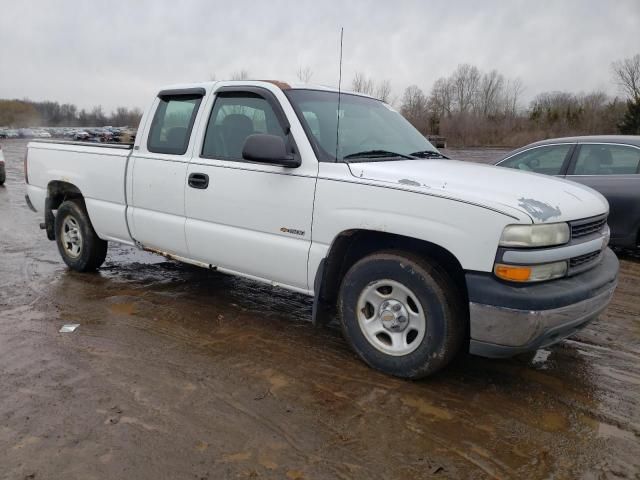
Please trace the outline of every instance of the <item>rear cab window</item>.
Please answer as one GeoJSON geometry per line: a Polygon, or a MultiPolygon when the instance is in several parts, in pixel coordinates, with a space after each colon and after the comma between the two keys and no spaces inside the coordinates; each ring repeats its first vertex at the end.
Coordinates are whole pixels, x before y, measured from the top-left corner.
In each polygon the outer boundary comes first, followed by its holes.
{"type": "Polygon", "coordinates": [[[147,146],[149,152],[178,155],[182,155],[186,153],[193,125],[203,96],[199,94],[177,94],[169,96],[161,96],[150,128],[147,146]]]}
{"type": "Polygon", "coordinates": [[[631,146],[607,144],[584,144],[580,146],[574,169],[572,175],[627,175],[640,173],[640,149],[631,146]]]}

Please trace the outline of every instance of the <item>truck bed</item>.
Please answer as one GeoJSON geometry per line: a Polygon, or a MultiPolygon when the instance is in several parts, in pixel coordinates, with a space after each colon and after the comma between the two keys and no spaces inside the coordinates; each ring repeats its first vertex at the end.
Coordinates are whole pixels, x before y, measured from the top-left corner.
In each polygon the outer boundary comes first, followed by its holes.
{"type": "Polygon", "coordinates": [[[109,144],[56,140],[39,140],[30,142],[27,146],[28,150],[29,196],[36,210],[40,212],[44,211],[45,201],[49,191],[59,182],[71,184],[78,188],[83,196],[96,233],[103,239],[128,243],[132,243],[125,218],[126,210],[126,198],[125,181],[128,162],[133,146],[128,144],[109,144]]]}

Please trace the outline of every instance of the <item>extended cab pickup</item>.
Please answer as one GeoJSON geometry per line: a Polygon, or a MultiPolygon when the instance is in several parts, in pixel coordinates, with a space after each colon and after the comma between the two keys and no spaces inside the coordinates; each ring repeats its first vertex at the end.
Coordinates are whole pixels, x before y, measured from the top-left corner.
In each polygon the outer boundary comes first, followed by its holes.
{"type": "Polygon", "coordinates": [[[133,146],[90,145],[67,142],[30,142],[24,164],[29,204],[44,215],[43,227],[69,267],[78,271],[96,270],[105,260],[108,241],[129,244],[185,262],[270,283],[314,297],[313,321],[321,323],[337,312],[346,339],[366,363],[385,372],[407,378],[425,377],[446,365],[460,349],[484,356],[504,357],[550,345],[574,333],[598,315],[609,303],[617,282],[618,260],[608,248],[607,201],[592,189],[570,182],[536,174],[446,159],[391,106],[367,96],[308,86],[292,87],[281,82],[237,81],[176,86],[159,91],[143,117],[133,146]]]}

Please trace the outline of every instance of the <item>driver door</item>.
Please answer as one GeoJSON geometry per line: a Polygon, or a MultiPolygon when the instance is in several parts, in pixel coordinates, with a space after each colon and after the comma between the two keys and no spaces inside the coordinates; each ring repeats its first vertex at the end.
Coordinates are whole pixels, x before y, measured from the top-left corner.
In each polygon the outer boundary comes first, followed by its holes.
{"type": "Polygon", "coordinates": [[[202,140],[199,152],[195,152],[187,171],[188,182],[185,194],[186,221],[186,237],[191,258],[231,272],[286,285],[304,292],[309,290],[307,279],[307,263],[310,246],[313,203],[317,173],[317,159],[306,156],[298,169],[246,161],[242,156],[242,148],[247,137],[257,132],[282,136],[293,155],[299,155],[287,118],[274,94],[262,87],[228,88],[225,92],[224,87],[216,93],[202,140]]]}

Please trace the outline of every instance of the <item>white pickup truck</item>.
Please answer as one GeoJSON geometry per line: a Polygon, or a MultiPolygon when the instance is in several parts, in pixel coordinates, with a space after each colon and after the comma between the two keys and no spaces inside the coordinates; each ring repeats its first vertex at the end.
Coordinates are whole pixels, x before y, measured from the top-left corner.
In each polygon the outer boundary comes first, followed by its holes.
{"type": "Polygon", "coordinates": [[[337,312],[346,338],[363,361],[384,372],[406,378],[425,377],[446,365],[460,350],[490,357],[505,357],[553,344],[582,328],[608,305],[617,282],[618,260],[608,247],[607,202],[598,192],[574,183],[536,174],[446,159],[391,106],[367,96],[311,86],[292,86],[276,81],[231,81],[175,86],[160,91],[142,118],[134,146],[91,145],[68,142],[31,142],[24,162],[29,204],[45,216],[42,225],[69,267],[78,271],[96,270],[105,260],[108,241],[132,245],[181,261],[269,283],[314,297],[313,321],[320,324],[337,312]]]}

